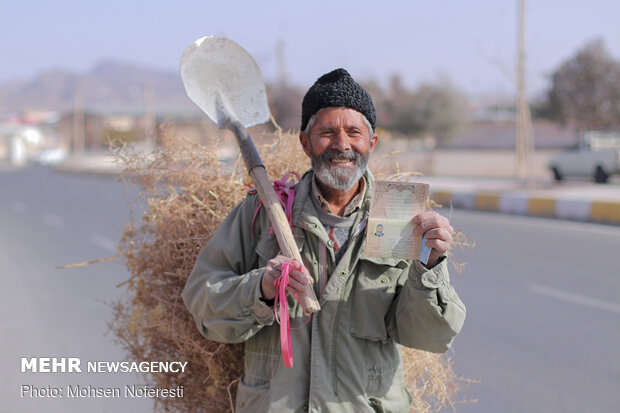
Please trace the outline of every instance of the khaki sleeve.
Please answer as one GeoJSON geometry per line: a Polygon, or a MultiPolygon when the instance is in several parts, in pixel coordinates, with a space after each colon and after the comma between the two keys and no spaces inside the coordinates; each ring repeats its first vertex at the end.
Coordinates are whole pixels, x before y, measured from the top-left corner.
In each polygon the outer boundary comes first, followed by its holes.
{"type": "Polygon", "coordinates": [[[451,285],[447,265],[447,260],[445,255],[440,262],[430,270],[425,268],[419,261],[413,261],[409,269],[404,272],[403,277],[404,283],[388,314],[388,332],[394,340],[404,346],[432,352],[441,353],[449,349],[454,338],[462,328],[467,313],[464,305],[451,285]]]}
{"type": "Polygon", "coordinates": [[[235,207],[218,229],[212,238],[199,254],[193,270],[186,283],[182,296],[186,306],[194,318],[201,333],[210,340],[229,343],[243,342],[260,330],[263,326],[272,324],[274,320],[273,310],[260,299],[260,284],[264,268],[257,268],[256,239],[259,234],[251,233],[254,214],[258,205],[256,196],[247,199],[235,207]]]}

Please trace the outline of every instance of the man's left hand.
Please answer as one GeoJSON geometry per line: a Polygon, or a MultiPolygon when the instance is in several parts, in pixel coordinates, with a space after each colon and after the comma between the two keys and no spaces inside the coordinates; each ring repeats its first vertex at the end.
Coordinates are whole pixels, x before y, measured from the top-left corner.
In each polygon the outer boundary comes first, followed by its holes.
{"type": "Polygon", "coordinates": [[[438,263],[439,259],[445,252],[449,250],[452,239],[453,229],[448,219],[434,211],[427,211],[414,216],[413,221],[416,226],[414,230],[415,235],[426,235],[426,246],[432,248],[428,262],[426,265],[427,268],[432,268],[438,263]]]}

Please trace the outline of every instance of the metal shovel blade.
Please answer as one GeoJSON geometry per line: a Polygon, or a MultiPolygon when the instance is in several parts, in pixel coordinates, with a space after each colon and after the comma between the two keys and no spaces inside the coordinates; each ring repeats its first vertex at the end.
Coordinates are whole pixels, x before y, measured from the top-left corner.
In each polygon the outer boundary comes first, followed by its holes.
{"type": "Polygon", "coordinates": [[[245,127],[249,127],[266,122],[270,119],[265,88],[261,73],[254,59],[239,45],[228,39],[215,36],[208,36],[197,40],[188,46],[181,57],[180,66],[181,77],[188,97],[213,121],[221,128],[225,128],[231,121],[238,121],[245,127]]]}
{"type": "MultiPolygon", "coordinates": [[[[252,139],[246,128],[269,120],[269,112],[263,80],[257,65],[250,55],[241,47],[228,39],[217,37],[203,37],[187,47],[181,59],[180,72],[188,96],[221,128],[228,128],[235,134],[244,162],[255,185],[260,199],[265,207],[283,254],[301,263],[302,259],[283,209],[252,139]]],[[[305,313],[310,314],[321,309],[319,303],[309,281],[299,295],[299,300],[305,313]]]]}

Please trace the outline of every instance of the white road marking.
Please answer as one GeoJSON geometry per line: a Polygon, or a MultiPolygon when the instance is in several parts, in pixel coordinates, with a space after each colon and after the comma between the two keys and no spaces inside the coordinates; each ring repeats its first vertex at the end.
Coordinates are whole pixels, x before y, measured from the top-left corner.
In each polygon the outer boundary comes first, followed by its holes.
{"type": "Polygon", "coordinates": [[[102,248],[111,252],[117,252],[117,244],[116,242],[109,239],[98,234],[94,233],[95,234],[91,234],[89,240],[94,244],[102,248]]]}
{"type": "Polygon", "coordinates": [[[50,226],[58,228],[62,228],[64,226],[64,222],[62,218],[53,214],[48,213],[44,213],[44,214],[43,218],[45,223],[50,226]]]}
{"type": "Polygon", "coordinates": [[[11,210],[12,210],[17,213],[24,213],[26,209],[26,207],[25,203],[17,201],[13,201],[15,202],[11,202],[10,206],[11,210]]]}
{"type": "Polygon", "coordinates": [[[550,287],[536,284],[529,285],[530,290],[535,293],[549,297],[584,306],[616,313],[620,313],[620,304],[619,304],[577,294],[570,292],[560,290],[550,287]]]}

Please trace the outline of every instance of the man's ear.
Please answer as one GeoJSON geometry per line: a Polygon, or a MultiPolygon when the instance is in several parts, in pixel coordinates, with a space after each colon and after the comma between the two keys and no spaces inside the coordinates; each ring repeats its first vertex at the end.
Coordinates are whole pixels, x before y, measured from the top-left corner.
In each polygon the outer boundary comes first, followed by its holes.
{"type": "Polygon", "coordinates": [[[379,135],[375,134],[370,137],[369,148],[369,152],[372,153],[378,141],[378,136],[379,135]]]}
{"type": "Polygon", "coordinates": [[[299,139],[304,151],[309,158],[311,158],[311,149],[310,145],[309,138],[304,132],[300,132],[299,139]]]}

